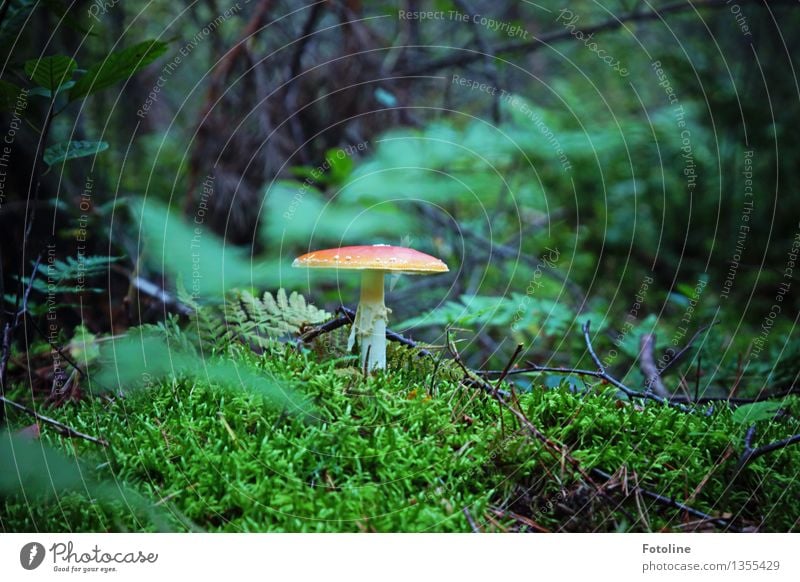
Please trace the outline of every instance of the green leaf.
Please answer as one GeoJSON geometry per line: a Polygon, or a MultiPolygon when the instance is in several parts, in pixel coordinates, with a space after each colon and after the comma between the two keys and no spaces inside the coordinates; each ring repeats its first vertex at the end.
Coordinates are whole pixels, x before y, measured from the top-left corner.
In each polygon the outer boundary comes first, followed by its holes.
{"type": "Polygon", "coordinates": [[[101,62],[91,66],[83,76],[79,78],[69,94],[69,99],[74,100],[84,97],[109,87],[121,81],[129,79],[135,73],[151,63],[163,54],[169,48],[166,43],[154,40],[148,40],[109,55],[101,62]]]}
{"type": "MultiPolygon", "coordinates": [[[[50,99],[53,95],[53,91],[50,90],[43,87],[35,87],[29,90],[29,95],[40,96],[50,99]]],[[[75,80],[70,80],[63,84],[57,89],[56,94],[71,89],[75,84],[75,80]]]]}
{"type": "Polygon", "coordinates": [[[102,141],[69,141],[56,144],[47,148],[44,153],[43,159],[46,164],[50,166],[72,159],[95,155],[108,149],[109,143],[102,141]]]}
{"type": "Polygon", "coordinates": [[[330,183],[335,184],[342,184],[350,175],[354,167],[354,162],[346,150],[339,148],[334,148],[326,151],[326,161],[330,168],[330,183]]]}
{"type": "Polygon", "coordinates": [[[21,90],[19,87],[12,83],[0,79],[0,111],[11,112],[17,109],[17,103],[21,90]]]}
{"type": "Polygon", "coordinates": [[[301,270],[288,267],[284,258],[282,263],[275,259],[263,257],[253,257],[243,248],[234,246],[217,237],[204,225],[188,221],[152,197],[131,202],[130,209],[141,231],[142,259],[146,264],[167,274],[176,282],[181,277],[191,293],[205,301],[222,301],[226,290],[233,287],[247,287],[257,284],[265,287],[283,285],[289,286],[298,285],[307,277],[301,270]]]}
{"type": "Polygon", "coordinates": [[[77,63],[72,58],[62,55],[56,55],[27,61],[24,68],[27,75],[32,80],[39,86],[52,91],[58,88],[63,84],[70,80],[73,73],[77,67],[77,63]]]}
{"type": "Polygon", "coordinates": [[[29,90],[29,95],[34,96],[40,96],[49,99],[52,97],[53,92],[50,90],[43,87],[37,87],[39,86],[33,88],[29,90]]]}
{"type": "Polygon", "coordinates": [[[749,424],[760,421],[773,419],[775,415],[782,406],[780,402],[772,402],[767,401],[763,402],[757,402],[741,406],[734,411],[733,416],[733,420],[740,424],[749,424]]]}

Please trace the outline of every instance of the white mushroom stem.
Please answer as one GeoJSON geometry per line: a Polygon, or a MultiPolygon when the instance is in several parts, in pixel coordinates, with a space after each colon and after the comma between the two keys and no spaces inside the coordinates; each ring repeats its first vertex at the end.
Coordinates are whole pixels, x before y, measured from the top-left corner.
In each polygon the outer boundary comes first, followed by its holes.
{"type": "Polygon", "coordinates": [[[348,350],[352,348],[356,339],[360,347],[361,361],[361,367],[369,371],[386,368],[386,324],[390,311],[385,307],[384,298],[384,271],[372,270],[365,270],[362,275],[361,296],[348,342],[348,350]]]}

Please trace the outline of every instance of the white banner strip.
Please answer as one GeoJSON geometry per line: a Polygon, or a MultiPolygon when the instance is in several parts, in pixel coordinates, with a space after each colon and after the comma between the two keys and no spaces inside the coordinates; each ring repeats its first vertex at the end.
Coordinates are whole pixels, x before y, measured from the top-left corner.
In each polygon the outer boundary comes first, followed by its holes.
{"type": "Polygon", "coordinates": [[[623,581],[628,580],[800,580],[800,536],[789,534],[568,534],[543,535],[527,534],[327,534],[311,535],[289,534],[0,534],[0,581],[74,580],[187,580],[186,576],[198,576],[197,580],[278,580],[363,581],[416,579],[441,581],[490,580],[551,580],[574,579],[623,581]]]}

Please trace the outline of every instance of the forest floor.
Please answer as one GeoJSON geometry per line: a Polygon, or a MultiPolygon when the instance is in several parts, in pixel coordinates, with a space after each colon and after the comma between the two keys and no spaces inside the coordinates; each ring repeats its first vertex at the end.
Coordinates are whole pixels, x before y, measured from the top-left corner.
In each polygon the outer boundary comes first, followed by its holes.
{"type": "MultiPolygon", "coordinates": [[[[728,530],[797,531],[800,507],[800,447],[786,447],[739,465],[750,425],[725,403],[698,405],[687,411],[657,403],[628,400],[608,385],[598,384],[585,393],[533,384],[529,391],[500,398],[465,378],[456,361],[420,356],[417,350],[392,345],[389,371],[365,377],[348,358],[325,359],[317,352],[275,342],[259,355],[241,345],[228,347],[225,356],[305,396],[300,407],[276,407],[259,394],[221,388],[214,382],[179,375],[121,396],[96,395],[44,411],[70,427],[108,441],[106,447],[81,439],[65,439],[43,425],[40,442],[18,435],[32,420],[22,413],[8,412],[16,461],[35,481],[35,457],[49,475],[62,466],[61,482],[42,483],[38,497],[32,487],[0,500],[0,529],[7,531],[116,531],[185,530],[271,532],[647,531],[728,530]]],[[[800,398],[787,397],[776,420],[756,423],[753,447],[800,432],[800,398]]],[[[31,395],[20,388],[10,395],[20,401],[31,395]]]]}

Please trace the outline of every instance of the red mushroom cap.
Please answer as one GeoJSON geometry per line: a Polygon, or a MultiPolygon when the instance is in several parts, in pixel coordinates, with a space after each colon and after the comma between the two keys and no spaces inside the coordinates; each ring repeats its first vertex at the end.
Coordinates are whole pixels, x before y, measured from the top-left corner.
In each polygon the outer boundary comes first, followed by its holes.
{"type": "Polygon", "coordinates": [[[439,259],[410,248],[378,244],[369,246],[350,246],[310,252],[295,259],[292,267],[320,268],[350,270],[375,270],[399,272],[413,274],[436,273],[449,271],[447,265],[439,259]]]}

